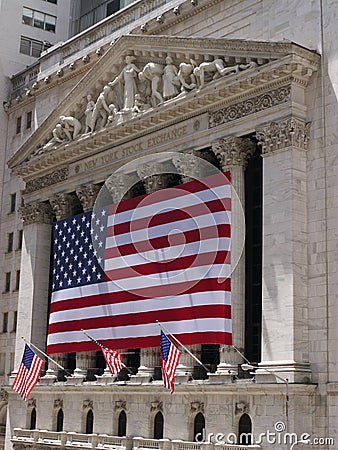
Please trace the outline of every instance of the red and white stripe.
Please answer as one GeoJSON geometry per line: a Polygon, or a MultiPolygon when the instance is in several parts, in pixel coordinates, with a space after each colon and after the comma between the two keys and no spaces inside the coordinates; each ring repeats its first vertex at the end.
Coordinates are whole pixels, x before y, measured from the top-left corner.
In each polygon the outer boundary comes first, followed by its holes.
{"type": "Polygon", "coordinates": [[[102,347],[102,352],[104,357],[107,364],[107,366],[112,374],[117,374],[122,370],[124,366],[122,362],[122,357],[120,353],[106,348],[102,347]]]}
{"type": "Polygon", "coordinates": [[[26,400],[27,400],[30,394],[37,382],[39,378],[42,368],[44,364],[44,361],[36,355],[35,355],[31,365],[30,369],[27,369],[23,363],[21,363],[17,374],[12,385],[12,389],[19,394],[26,400]]]}
{"type": "Polygon", "coordinates": [[[231,207],[231,186],[228,173],[214,175],[207,178],[125,201],[109,207],[105,256],[105,267],[106,280],[101,283],[57,291],[52,294],[47,352],[52,353],[95,350],[95,344],[85,339],[81,329],[85,329],[95,338],[111,348],[143,348],[158,345],[158,329],[156,319],[167,326],[173,334],[177,336],[183,344],[216,343],[231,344],[230,247],[231,207]]]}
{"type": "Polygon", "coordinates": [[[171,344],[167,363],[163,358],[162,361],[162,372],[163,382],[165,387],[170,390],[172,395],[174,391],[174,377],[177,366],[179,362],[180,356],[180,352],[174,344],[171,344]]]}

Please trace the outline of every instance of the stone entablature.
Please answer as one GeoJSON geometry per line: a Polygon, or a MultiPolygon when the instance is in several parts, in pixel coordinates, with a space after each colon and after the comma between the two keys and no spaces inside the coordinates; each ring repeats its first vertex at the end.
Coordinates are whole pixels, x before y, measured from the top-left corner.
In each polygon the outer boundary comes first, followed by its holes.
{"type": "MultiPolygon", "coordinates": [[[[73,161],[105,149],[119,146],[124,142],[141,137],[153,132],[205,113],[210,112],[209,126],[213,127],[219,125],[215,117],[224,105],[237,105],[245,101],[270,92],[272,101],[262,99],[256,103],[267,109],[276,105],[280,102],[291,103],[293,89],[297,89],[297,98],[301,97],[298,92],[307,85],[311,72],[317,69],[319,56],[294,44],[233,41],[221,39],[173,38],[160,36],[155,37],[123,36],[102,58],[98,67],[93,67],[83,79],[60,104],[11,159],[8,165],[27,181],[31,182],[35,173],[46,171],[53,167],[73,161]],[[156,105],[134,114],[130,111],[136,106],[126,102],[126,92],[118,91],[122,96],[116,115],[121,116],[117,121],[101,128],[85,134],[85,106],[83,92],[89,92],[95,100],[103,91],[103,87],[110,83],[115,85],[126,67],[125,60],[127,54],[133,58],[129,63],[139,69],[147,66],[148,62],[164,65],[169,50],[176,69],[180,67],[181,61],[186,67],[192,59],[199,71],[206,60],[213,64],[216,59],[222,59],[224,66],[235,67],[242,65],[243,69],[234,70],[222,75],[213,67],[210,78],[217,74],[218,79],[207,81],[202,89],[192,66],[189,69],[196,82],[194,87],[186,81],[188,88],[180,80],[181,94],[158,105],[159,99],[154,100],[156,105]],[[48,144],[44,149],[43,142],[50,139],[50,132],[62,117],[76,119],[68,125],[68,141],[57,142],[58,148],[48,144]],[[119,61],[119,64],[112,65],[112,61],[119,61]],[[150,55],[149,47],[153,49],[150,55]],[[41,146],[36,148],[37,142],[41,146]]],[[[251,111],[248,105],[244,110],[251,111]]]]}

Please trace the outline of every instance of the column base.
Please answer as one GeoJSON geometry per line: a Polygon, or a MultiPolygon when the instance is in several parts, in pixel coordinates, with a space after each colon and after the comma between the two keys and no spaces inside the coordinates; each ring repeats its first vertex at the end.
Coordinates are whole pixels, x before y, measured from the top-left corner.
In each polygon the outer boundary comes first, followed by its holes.
{"type": "Polygon", "coordinates": [[[74,371],[73,375],[67,379],[67,384],[73,385],[77,385],[82,384],[87,374],[87,371],[79,368],[76,368],[74,371]]]}
{"type": "Polygon", "coordinates": [[[184,365],[182,364],[178,364],[176,369],[175,376],[175,382],[180,383],[184,383],[188,381],[192,378],[192,368],[184,365]]]}
{"type": "Polygon", "coordinates": [[[274,382],[283,383],[282,380],[273,375],[275,374],[286,381],[287,378],[289,383],[298,383],[307,384],[311,383],[311,376],[312,374],[309,363],[299,363],[292,361],[279,361],[275,362],[269,361],[259,363],[259,369],[256,370],[255,375],[256,383],[263,383],[274,382]],[[272,373],[267,372],[268,369],[272,373]]]}
{"type": "Polygon", "coordinates": [[[154,371],[154,368],[152,368],[144,366],[140,366],[136,375],[133,375],[130,377],[131,381],[139,383],[148,383],[152,380],[154,371]]]}
{"type": "Polygon", "coordinates": [[[50,385],[54,384],[57,380],[57,371],[50,369],[49,368],[46,372],[45,377],[44,375],[41,379],[40,377],[39,384],[42,385],[50,385]]]}
{"type": "Polygon", "coordinates": [[[208,377],[209,382],[214,383],[232,383],[233,381],[233,377],[237,375],[238,373],[238,368],[236,364],[224,363],[220,363],[217,367],[217,369],[215,373],[208,373],[208,377]]]}
{"type": "Polygon", "coordinates": [[[117,374],[113,375],[107,367],[104,371],[105,372],[101,375],[95,375],[96,378],[99,383],[101,383],[105,385],[115,382],[117,379],[117,374]]]}

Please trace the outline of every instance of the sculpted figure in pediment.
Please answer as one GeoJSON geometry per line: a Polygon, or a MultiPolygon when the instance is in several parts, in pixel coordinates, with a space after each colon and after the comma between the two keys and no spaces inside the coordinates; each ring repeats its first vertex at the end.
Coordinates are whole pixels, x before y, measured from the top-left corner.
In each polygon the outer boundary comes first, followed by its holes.
{"type": "Polygon", "coordinates": [[[219,58],[209,62],[202,62],[199,66],[195,68],[193,72],[199,82],[199,87],[202,88],[204,87],[206,79],[206,74],[211,75],[212,80],[216,79],[223,76],[233,73],[238,73],[239,69],[239,65],[229,67],[225,67],[224,61],[219,58]]]}
{"type": "Polygon", "coordinates": [[[62,127],[63,131],[66,135],[69,141],[76,139],[80,134],[82,129],[82,126],[79,120],[72,116],[60,116],[60,117],[59,121],[62,127]]]}
{"type": "Polygon", "coordinates": [[[134,105],[135,94],[137,93],[137,87],[135,78],[140,71],[134,63],[135,57],[128,55],[125,59],[125,66],[117,77],[113,81],[108,83],[109,87],[114,87],[119,83],[123,83],[124,100],[123,109],[128,110],[132,109],[134,105]]]}
{"type": "Polygon", "coordinates": [[[87,133],[91,131],[92,129],[92,121],[93,111],[95,106],[95,102],[92,99],[92,98],[91,94],[88,94],[87,97],[87,103],[88,101],[85,111],[85,133],[87,133]]]}
{"type": "Polygon", "coordinates": [[[167,56],[165,60],[166,64],[164,68],[163,79],[163,96],[165,100],[170,99],[176,96],[179,92],[177,86],[174,82],[178,74],[178,70],[177,68],[173,63],[173,59],[169,56],[167,56]]]}
{"type": "Polygon", "coordinates": [[[152,106],[156,106],[158,104],[162,104],[164,101],[162,96],[159,90],[161,80],[163,72],[163,65],[152,62],[148,62],[139,73],[138,75],[140,82],[144,82],[148,79],[151,83],[151,102],[152,106]]]}
{"type": "Polygon", "coordinates": [[[101,118],[101,128],[103,128],[107,123],[108,116],[111,114],[108,104],[108,96],[111,91],[110,86],[106,85],[103,90],[99,95],[94,107],[92,114],[91,127],[91,131],[95,131],[95,129],[98,119],[101,118]]]}
{"type": "Polygon", "coordinates": [[[193,73],[195,66],[196,68],[196,63],[192,60],[190,60],[190,63],[183,63],[185,62],[180,63],[178,73],[174,80],[174,83],[180,86],[181,86],[181,93],[185,93],[190,91],[196,87],[196,79],[194,74],[193,73]]]}

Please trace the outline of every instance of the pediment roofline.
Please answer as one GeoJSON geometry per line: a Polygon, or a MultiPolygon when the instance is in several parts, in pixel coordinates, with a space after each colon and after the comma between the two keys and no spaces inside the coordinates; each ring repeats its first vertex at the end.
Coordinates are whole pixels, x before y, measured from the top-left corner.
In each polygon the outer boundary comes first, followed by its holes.
{"type": "MultiPolygon", "coordinates": [[[[305,84],[312,72],[317,69],[319,61],[319,55],[292,42],[274,42],[219,39],[210,38],[126,35],[118,38],[51,113],[40,126],[19,149],[8,162],[9,167],[24,178],[44,169],[50,164],[60,163],[59,158],[53,159],[53,155],[60,154],[60,148],[53,150],[47,155],[36,156],[30,160],[31,156],[37,149],[37,144],[47,140],[61,115],[75,115],[79,108],[83,108],[83,100],[87,94],[93,92],[96,96],[108,82],[114,79],[124,65],[124,58],[128,55],[134,56],[140,67],[150,61],[164,64],[165,57],[169,55],[179,61],[188,62],[191,58],[199,64],[204,61],[211,61],[216,58],[222,58],[227,63],[245,63],[253,60],[257,61],[258,66],[247,71],[248,73],[259,72],[263,73],[276,67],[285,68],[285,75],[299,71],[299,81],[305,84]],[[49,163],[42,163],[47,158],[49,163]]],[[[90,149],[96,148],[100,144],[104,144],[107,140],[101,139],[99,135],[107,135],[106,130],[102,130],[106,133],[95,132],[86,137],[86,147],[90,149]]],[[[79,157],[79,142],[75,140],[61,147],[62,152],[65,147],[70,150],[69,157],[64,153],[63,162],[79,157]]],[[[242,82],[246,76],[241,72],[238,77],[234,75],[216,80],[217,85],[242,82]]],[[[196,105],[202,107],[212,102],[210,91],[207,86],[198,93],[198,97],[209,97],[209,103],[202,100],[196,105]]],[[[182,105],[196,96],[190,92],[186,97],[179,98],[177,102],[182,105]]],[[[166,103],[156,109],[156,116],[161,116],[161,110],[168,110],[166,103]]],[[[152,125],[151,111],[146,111],[143,115],[149,118],[148,122],[152,125]]],[[[196,104],[191,104],[190,108],[195,108],[196,104]]],[[[144,125],[145,129],[150,125],[144,125]]]]}

